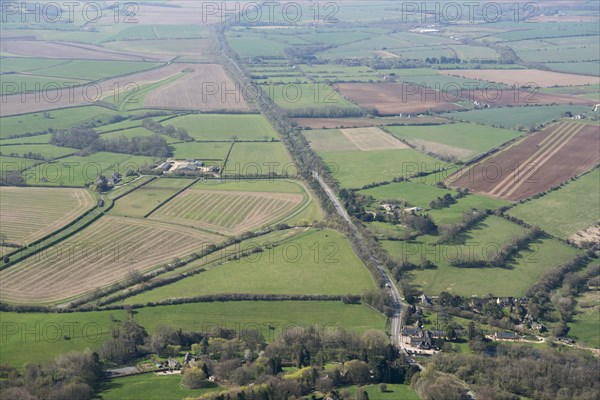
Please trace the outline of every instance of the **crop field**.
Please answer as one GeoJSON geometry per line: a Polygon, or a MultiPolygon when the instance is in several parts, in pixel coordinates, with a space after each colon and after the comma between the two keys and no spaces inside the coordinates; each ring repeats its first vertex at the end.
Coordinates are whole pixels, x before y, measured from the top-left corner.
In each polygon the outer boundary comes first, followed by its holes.
{"type": "Polygon", "coordinates": [[[295,166],[292,162],[283,144],[279,142],[253,143],[236,142],[230,154],[224,173],[226,175],[241,175],[245,176],[268,175],[278,174],[294,176],[297,172],[295,166]]]}
{"type": "Polygon", "coordinates": [[[46,250],[8,268],[0,271],[0,283],[2,301],[24,303],[44,303],[53,302],[79,295],[100,287],[125,279],[130,271],[144,271],[163,263],[170,261],[175,257],[184,256],[202,248],[206,244],[217,241],[215,236],[204,233],[171,225],[109,216],[105,216],[82,231],[69,238],[67,243],[59,243],[46,250]]]}
{"type": "Polygon", "coordinates": [[[552,125],[543,130],[520,141],[449,178],[450,185],[465,187],[473,191],[511,200],[521,200],[548,189],[592,168],[600,161],[600,150],[597,138],[597,126],[570,122],[561,122],[552,125]]]}
{"type": "Polygon", "coordinates": [[[375,127],[370,127],[368,128],[341,129],[342,134],[356,146],[363,151],[389,150],[392,149],[405,149],[409,147],[380,129],[375,127]]]}
{"type": "Polygon", "coordinates": [[[200,110],[210,111],[219,110],[248,110],[249,107],[245,100],[242,92],[228,76],[222,66],[215,64],[180,64],[179,68],[184,71],[188,71],[185,76],[171,83],[162,85],[148,93],[144,100],[144,107],[152,108],[171,109],[200,110]],[[237,92],[234,94],[225,91],[225,89],[237,92]]]}
{"type": "Polygon", "coordinates": [[[516,71],[513,70],[473,69],[457,70],[441,70],[441,72],[451,76],[456,76],[473,79],[482,80],[510,85],[518,84],[520,87],[525,85],[541,87],[568,86],[576,86],[600,83],[598,78],[579,75],[529,69],[524,69],[516,71]]]}
{"type": "Polygon", "coordinates": [[[163,202],[183,188],[193,183],[194,179],[179,179],[160,178],[135,190],[124,197],[117,200],[114,206],[110,211],[110,214],[118,216],[141,218],[163,203],[163,202]]]}
{"type": "Polygon", "coordinates": [[[592,212],[600,203],[600,170],[596,169],[589,173],[555,191],[549,193],[538,199],[533,199],[510,210],[509,214],[541,228],[547,232],[560,238],[567,239],[578,232],[599,221],[599,214],[592,212]]]}
{"type": "MultiPolygon", "coordinates": [[[[445,246],[434,246],[435,236],[429,242],[419,241],[404,246],[410,246],[410,253],[417,257],[429,250],[431,260],[439,268],[426,270],[412,271],[413,282],[429,295],[435,295],[445,291],[464,296],[487,296],[490,292],[495,296],[506,296],[521,297],[525,295],[526,290],[534,284],[541,274],[572,259],[579,252],[568,245],[553,239],[541,239],[530,245],[529,249],[521,251],[513,262],[502,268],[459,268],[451,266],[446,258],[445,253],[454,254],[452,249],[446,250],[445,246]]],[[[399,257],[407,251],[407,247],[402,248],[402,242],[383,242],[384,248],[389,251],[392,256],[399,257]]],[[[484,247],[483,243],[477,246],[472,242],[472,247],[477,251],[481,252],[484,247]]],[[[465,245],[459,251],[467,251],[469,246],[465,245]]]]}
{"type": "Polygon", "coordinates": [[[1,233],[4,234],[7,242],[21,244],[30,243],[64,226],[93,206],[95,201],[87,190],[81,189],[44,188],[0,187],[0,221],[1,233]]]}
{"type": "Polygon", "coordinates": [[[360,150],[357,145],[350,141],[348,137],[342,133],[340,129],[316,129],[312,130],[305,130],[303,133],[306,138],[309,142],[312,149],[318,152],[332,152],[336,151],[340,152],[345,151],[358,151],[360,150]]]}
{"type": "Polygon", "coordinates": [[[232,115],[218,114],[192,114],[174,118],[164,122],[165,125],[172,125],[178,128],[180,127],[186,129],[191,137],[197,140],[254,140],[269,140],[277,138],[277,135],[266,119],[261,114],[236,114],[232,115]]]}
{"type": "Polygon", "coordinates": [[[152,214],[151,219],[211,230],[224,234],[233,235],[264,226],[274,222],[286,216],[302,203],[304,197],[300,194],[288,193],[273,193],[202,190],[191,188],[182,193],[152,214]]]}
{"type": "Polygon", "coordinates": [[[445,100],[444,96],[432,95],[431,93],[420,90],[415,91],[413,87],[409,87],[405,85],[393,83],[376,83],[372,84],[366,83],[342,83],[337,85],[338,88],[343,95],[363,107],[375,108],[380,115],[413,114],[418,114],[433,111],[439,112],[461,110],[461,107],[445,100]]]}
{"type": "Polygon", "coordinates": [[[580,113],[590,108],[586,106],[562,105],[538,106],[537,107],[529,106],[521,107],[493,108],[450,113],[444,114],[441,116],[461,121],[507,128],[514,128],[523,127],[530,128],[540,126],[559,119],[563,117],[564,113],[569,112],[573,114],[580,113]]]}
{"type": "MultiPolygon", "coordinates": [[[[193,296],[228,293],[265,294],[327,294],[331,295],[360,294],[365,290],[375,288],[375,283],[371,275],[354,252],[348,240],[342,234],[332,230],[311,230],[293,236],[274,247],[239,260],[213,264],[206,267],[207,271],[165,286],[128,298],[126,304],[141,304],[184,296],[193,296]]],[[[246,246],[237,246],[233,249],[222,252],[223,257],[232,254],[235,250],[243,250],[268,244],[258,237],[246,246]]]]}
{"type": "MultiPolygon", "coordinates": [[[[151,166],[155,161],[152,157],[140,156],[134,156],[127,154],[123,154],[103,152],[98,152],[84,157],[80,156],[71,156],[50,162],[37,165],[33,168],[29,169],[23,174],[27,183],[31,184],[53,186],[79,186],[83,187],[86,183],[93,183],[99,175],[111,176],[115,171],[123,175],[130,169],[137,171],[143,168],[151,166]]],[[[6,161],[11,161],[8,157],[6,161]]]]}
{"type": "Polygon", "coordinates": [[[448,164],[410,148],[398,150],[385,150],[364,152],[360,151],[322,152],[318,153],[329,166],[334,178],[338,180],[342,187],[351,188],[361,187],[368,184],[392,179],[396,177],[410,177],[420,172],[431,171],[448,166],[448,164]]]}
{"type": "Polygon", "coordinates": [[[391,126],[386,128],[391,134],[407,141],[417,147],[436,154],[453,156],[459,159],[466,160],[475,155],[482,153],[500,145],[519,136],[518,132],[472,124],[455,123],[455,124],[432,126],[391,126]]]}
{"type": "Polygon", "coordinates": [[[116,94],[121,94],[122,90],[117,92],[115,88],[125,88],[131,86],[135,82],[135,88],[139,88],[151,83],[158,82],[177,75],[181,73],[182,65],[176,64],[171,64],[163,67],[136,73],[127,76],[107,79],[100,82],[91,89],[89,93],[85,86],[82,88],[74,88],[68,92],[61,88],[44,90],[44,95],[36,99],[35,94],[30,94],[24,98],[20,95],[8,95],[3,97],[3,106],[0,112],[0,117],[36,112],[90,105],[94,102],[106,98],[114,98],[116,94]]]}

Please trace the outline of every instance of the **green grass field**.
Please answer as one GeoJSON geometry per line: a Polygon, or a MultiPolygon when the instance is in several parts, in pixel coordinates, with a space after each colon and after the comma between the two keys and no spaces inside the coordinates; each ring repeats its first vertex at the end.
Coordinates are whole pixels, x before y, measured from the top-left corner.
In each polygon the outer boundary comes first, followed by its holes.
{"type": "Polygon", "coordinates": [[[236,51],[240,57],[257,57],[261,56],[268,57],[279,57],[283,56],[283,51],[286,46],[284,43],[266,38],[261,35],[243,33],[228,37],[228,41],[234,51],[236,51]]]}
{"type": "MultiPolygon", "coordinates": [[[[433,258],[437,257],[438,262],[432,260],[439,268],[433,269],[412,271],[413,282],[426,293],[432,295],[445,291],[464,296],[485,296],[491,293],[496,296],[505,296],[522,297],[528,288],[532,286],[543,273],[572,259],[579,251],[554,239],[541,239],[532,244],[528,250],[521,251],[513,263],[504,268],[458,268],[449,265],[445,255],[446,247],[427,247],[426,241],[419,241],[403,247],[402,242],[395,242],[383,241],[383,245],[394,258],[410,252],[414,258],[427,251],[433,252],[428,257],[433,258]]],[[[481,252],[484,246],[473,246],[474,250],[481,252]]],[[[453,249],[449,247],[448,252],[453,258],[453,249]]],[[[425,239],[431,243],[434,239],[425,239]]],[[[463,250],[468,251],[466,244],[463,250]]]]}
{"type": "Polygon", "coordinates": [[[356,188],[375,182],[379,182],[401,176],[409,177],[423,171],[430,171],[447,166],[445,163],[412,149],[402,149],[400,150],[366,151],[344,152],[320,152],[319,154],[331,169],[333,177],[339,181],[342,187],[356,188]]]}
{"type": "Polygon", "coordinates": [[[198,397],[204,394],[221,390],[223,389],[217,386],[212,388],[196,389],[189,389],[182,385],[182,375],[176,375],[160,376],[153,373],[144,374],[118,378],[114,378],[101,384],[99,390],[99,394],[103,400],[173,400],[181,400],[187,398],[198,397]]]}
{"type": "Polygon", "coordinates": [[[42,145],[38,144],[26,145],[10,145],[2,144],[0,150],[0,154],[5,155],[9,155],[19,157],[23,157],[27,153],[33,153],[38,154],[47,159],[52,159],[75,153],[80,150],[75,149],[55,146],[48,144],[42,145]]]}
{"type": "Polygon", "coordinates": [[[0,118],[0,138],[4,138],[8,136],[23,134],[29,132],[38,132],[47,130],[48,128],[61,129],[67,129],[86,122],[108,121],[109,118],[119,113],[104,107],[95,106],[77,107],[76,108],[50,111],[47,119],[42,112],[0,118]]]}
{"type": "Polygon", "coordinates": [[[534,127],[562,118],[565,112],[569,111],[574,114],[581,113],[589,108],[585,106],[559,105],[552,105],[548,106],[510,107],[500,108],[496,108],[447,113],[442,115],[443,116],[457,120],[512,129],[519,126],[527,128],[534,127]]]}
{"type": "MultiPolygon", "coordinates": [[[[126,300],[128,304],[144,303],[179,297],[226,293],[277,294],[325,294],[329,295],[360,294],[367,289],[375,289],[375,284],[371,275],[353,251],[347,239],[341,234],[332,230],[311,230],[291,237],[275,247],[239,260],[210,265],[208,271],[180,281],[133,297],[126,300]]],[[[222,256],[232,255],[235,250],[240,251],[267,244],[259,238],[246,245],[222,252],[222,256]]]]}
{"type": "Polygon", "coordinates": [[[35,75],[36,79],[39,76],[50,78],[65,78],[69,80],[77,79],[81,80],[92,81],[103,79],[110,77],[123,75],[154,68],[161,64],[156,63],[129,61],[72,60],[57,60],[39,59],[39,64],[25,58],[11,58],[9,67],[6,67],[3,60],[2,71],[8,71],[27,72],[35,75]],[[43,66],[45,60],[48,66],[43,66]]]}
{"type": "Polygon", "coordinates": [[[13,157],[0,155],[0,172],[2,176],[19,171],[22,171],[28,168],[30,168],[39,163],[42,163],[43,161],[31,159],[22,158],[18,157],[13,157]]]}
{"type": "Polygon", "coordinates": [[[429,210],[427,212],[433,219],[435,223],[439,225],[444,224],[448,224],[460,222],[464,211],[472,208],[482,210],[491,209],[489,210],[494,210],[511,203],[502,199],[501,199],[475,194],[469,194],[469,195],[460,199],[454,204],[446,208],[429,210]]]}
{"type": "Polygon", "coordinates": [[[120,216],[139,218],[143,217],[170,197],[186,186],[190,185],[195,180],[189,179],[178,179],[160,178],[134,191],[122,198],[116,201],[114,207],[110,210],[110,214],[120,216]]]}
{"type": "Polygon", "coordinates": [[[265,142],[249,143],[239,142],[234,145],[227,162],[224,172],[225,175],[238,175],[249,176],[278,174],[295,176],[297,172],[296,168],[288,154],[284,145],[280,142],[265,142]]]}
{"type": "MultiPolygon", "coordinates": [[[[110,139],[119,138],[123,136],[129,139],[136,137],[146,137],[155,135],[157,134],[143,127],[139,126],[135,126],[130,128],[122,130],[118,130],[113,132],[104,133],[100,134],[102,139],[110,139]]],[[[159,135],[168,143],[176,142],[179,140],[165,135],[159,135]]],[[[137,122],[139,125],[139,121],[124,121],[125,123],[129,122],[130,123],[137,122]]],[[[113,125],[109,125],[104,128],[107,130],[113,125]]]]}
{"type": "Polygon", "coordinates": [[[387,127],[387,130],[395,136],[406,140],[410,143],[418,147],[437,154],[446,154],[453,155],[460,159],[464,160],[498,146],[518,136],[519,133],[511,130],[501,129],[472,124],[457,123],[453,124],[437,126],[393,126],[387,127]]]}
{"type": "Polygon", "coordinates": [[[510,210],[509,214],[541,228],[551,234],[561,238],[566,239],[575,233],[597,222],[599,218],[597,211],[600,203],[600,170],[596,169],[591,172],[555,191],[551,192],[540,198],[531,200],[510,210]]]}
{"type": "MultiPolygon", "coordinates": [[[[217,325],[230,329],[259,329],[267,340],[271,341],[287,327],[316,324],[329,327],[341,327],[361,333],[371,329],[384,329],[386,317],[365,305],[346,305],[339,301],[300,301],[260,302],[244,301],[236,302],[204,303],[169,306],[150,307],[136,310],[135,319],[151,333],[159,326],[166,326],[187,331],[210,331],[217,325]]],[[[78,313],[61,313],[57,314],[0,312],[0,319],[7,328],[0,333],[3,345],[0,354],[2,363],[9,363],[21,369],[25,363],[48,360],[60,354],[70,351],[80,351],[86,348],[97,350],[105,340],[109,338],[111,325],[110,314],[119,319],[126,318],[125,312],[118,310],[78,313]],[[64,336],[68,336],[70,340],[65,340],[64,336]]]]}
{"type": "Polygon", "coordinates": [[[428,208],[430,201],[438,197],[442,197],[448,193],[452,194],[453,191],[422,183],[412,182],[406,182],[392,183],[370,189],[360,191],[361,194],[372,196],[376,201],[389,200],[403,200],[415,207],[428,208]]]}
{"type": "Polygon", "coordinates": [[[231,147],[232,143],[214,142],[190,142],[188,143],[182,143],[171,145],[172,153],[172,157],[176,159],[214,160],[224,161],[231,147]]]}
{"type": "Polygon", "coordinates": [[[572,322],[568,324],[570,328],[569,337],[572,337],[582,344],[596,348],[600,348],[600,318],[598,317],[600,310],[599,304],[600,298],[598,291],[589,291],[576,298],[577,302],[576,313],[572,322]]]}
{"type": "Polygon", "coordinates": [[[596,76],[600,75],[600,73],[597,62],[579,62],[575,63],[546,63],[545,65],[554,71],[561,72],[579,74],[596,76]]]}
{"type": "MultiPolygon", "coordinates": [[[[360,387],[367,392],[369,400],[420,400],[420,398],[416,392],[407,384],[386,384],[387,388],[385,392],[381,392],[378,385],[367,385],[360,387]]],[[[354,386],[340,389],[341,393],[346,391],[352,395],[356,393],[358,387],[354,386]]]]}
{"type": "Polygon", "coordinates": [[[162,125],[170,125],[187,129],[188,133],[196,140],[223,140],[227,141],[235,138],[239,140],[270,140],[278,137],[277,135],[266,119],[262,115],[256,114],[226,115],[224,114],[191,114],[164,121],[162,125]]]}

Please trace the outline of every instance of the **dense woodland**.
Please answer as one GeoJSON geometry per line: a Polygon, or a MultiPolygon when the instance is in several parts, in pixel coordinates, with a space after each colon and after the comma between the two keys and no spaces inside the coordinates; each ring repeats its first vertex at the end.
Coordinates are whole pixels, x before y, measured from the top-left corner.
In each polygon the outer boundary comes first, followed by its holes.
{"type": "Polygon", "coordinates": [[[158,134],[147,136],[137,136],[130,138],[123,136],[107,139],[101,138],[99,134],[92,128],[84,128],[76,127],[66,131],[54,132],[48,142],[52,145],[80,149],[79,155],[86,155],[101,151],[159,157],[167,157],[170,153],[166,140],[158,134]]]}

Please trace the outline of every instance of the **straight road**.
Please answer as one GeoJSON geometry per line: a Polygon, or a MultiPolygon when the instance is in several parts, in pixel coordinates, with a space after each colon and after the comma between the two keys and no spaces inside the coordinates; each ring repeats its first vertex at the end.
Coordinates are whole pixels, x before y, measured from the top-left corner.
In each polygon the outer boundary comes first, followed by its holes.
{"type": "Polygon", "coordinates": [[[361,245],[367,250],[367,253],[380,274],[393,299],[394,314],[390,319],[392,344],[400,349],[400,332],[401,328],[400,317],[401,310],[403,305],[399,291],[385,269],[377,259],[373,255],[362,235],[353,222],[345,209],[340,202],[331,188],[324,181],[317,171],[313,171],[313,175],[317,180],[333,204],[338,214],[340,214],[350,228],[353,234],[361,245]]]}

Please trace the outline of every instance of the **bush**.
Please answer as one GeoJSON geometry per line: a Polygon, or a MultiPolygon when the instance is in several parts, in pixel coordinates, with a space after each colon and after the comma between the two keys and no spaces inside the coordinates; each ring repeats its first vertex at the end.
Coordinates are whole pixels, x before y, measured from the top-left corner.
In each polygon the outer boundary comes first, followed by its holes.
{"type": "Polygon", "coordinates": [[[204,372],[200,368],[196,367],[192,367],[185,370],[182,381],[183,385],[190,389],[195,389],[207,387],[209,383],[204,372]]]}

